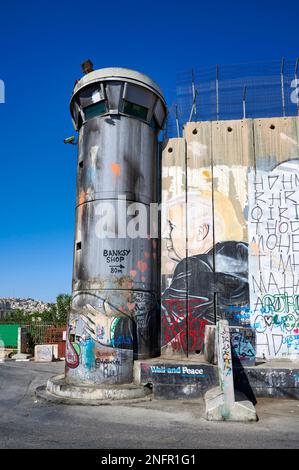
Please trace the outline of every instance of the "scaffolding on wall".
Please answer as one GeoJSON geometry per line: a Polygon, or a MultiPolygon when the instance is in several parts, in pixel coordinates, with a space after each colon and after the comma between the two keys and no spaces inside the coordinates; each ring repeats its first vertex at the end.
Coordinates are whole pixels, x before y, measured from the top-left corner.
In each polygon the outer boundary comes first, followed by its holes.
{"type": "Polygon", "coordinates": [[[167,137],[177,137],[182,135],[182,127],[184,123],[192,121],[211,121],[236,119],[293,116],[299,115],[299,58],[289,60],[283,59],[269,62],[249,63],[222,66],[218,65],[181,72],[177,75],[176,86],[176,101],[170,106],[165,133],[167,137]]]}

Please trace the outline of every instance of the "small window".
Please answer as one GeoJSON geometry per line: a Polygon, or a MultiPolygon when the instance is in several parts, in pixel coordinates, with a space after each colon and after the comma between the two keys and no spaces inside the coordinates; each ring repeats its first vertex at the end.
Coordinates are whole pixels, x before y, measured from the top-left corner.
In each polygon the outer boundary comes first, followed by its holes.
{"type": "Polygon", "coordinates": [[[147,108],[143,106],[132,103],[128,101],[124,100],[123,112],[126,114],[145,120],[147,119],[148,112],[148,108],[147,108]]]}
{"type": "Polygon", "coordinates": [[[100,115],[104,114],[107,112],[106,105],[105,101],[101,101],[96,103],[95,103],[84,108],[84,112],[85,120],[88,120],[100,115]]]}

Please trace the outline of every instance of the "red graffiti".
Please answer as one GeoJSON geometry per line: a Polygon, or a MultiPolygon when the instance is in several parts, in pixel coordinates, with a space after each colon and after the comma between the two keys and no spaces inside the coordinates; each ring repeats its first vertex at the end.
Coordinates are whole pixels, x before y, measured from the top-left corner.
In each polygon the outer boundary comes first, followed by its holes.
{"type": "Polygon", "coordinates": [[[74,369],[78,367],[79,363],[79,357],[72,344],[70,341],[69,337],[69,333],[68,332],[66,343],[66,356],[65,358],[66,364],[69,368],[74,369]]]}
{"type": "Polygon", "coordinates": [[[165,299],[163,303],[166,304],[167,312],[163,314],[162,324],[163,328],[163,343],[166,344],[170,343],[173,350],[178,351],[182,350],[192,352],[197,351],[201,351],[203,346],[205,325],[209,323],[205,320],[200,318],[199,312],[196,312],[200,304],[205,303],[206,299],[197,299],[165,299]]]}

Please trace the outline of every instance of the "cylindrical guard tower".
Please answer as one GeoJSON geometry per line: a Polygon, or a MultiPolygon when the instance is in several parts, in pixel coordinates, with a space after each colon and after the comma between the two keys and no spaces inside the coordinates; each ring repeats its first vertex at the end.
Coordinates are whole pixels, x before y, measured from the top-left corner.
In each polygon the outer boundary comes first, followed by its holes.
{"type": "Polygon", "coordinates": [[[117,384],[132,382],[133,359],[143,359],[157,355],[159,347],[158,291],[159,287],[158,262],[158,239],[150,237],[150,204],[157,202],[158,134],[163,125],[166,114],[166,106],[161,90],[150,78],[138,72],[123,68],[105,68],[88,73],[76,83],[71,100],[71,112],[75,127],[79,131],[78,150],[76,215],[73,278],[72,309],[68,326],[66,361],[66,381],[71,384],[117,384]]]}

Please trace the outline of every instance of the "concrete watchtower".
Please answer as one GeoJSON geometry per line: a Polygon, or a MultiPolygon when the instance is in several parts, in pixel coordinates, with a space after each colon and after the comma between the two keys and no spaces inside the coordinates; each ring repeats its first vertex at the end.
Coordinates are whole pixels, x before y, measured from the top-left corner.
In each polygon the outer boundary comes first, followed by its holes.
{"type": "Polygon", "coordinates": [[[66,359],[66,379],[69,384],[118,384],[132,382],[133,359],[144,359],[157,355],[159,349],[157,307],[159,284],[158,264],[159,250],[158,238],[150,238],[149,209],[151,203],[157,202],[158,134],[162,128],[166,117],[166,105],[160,88],[147,76],[135,71],[123,68],[107,68],[88,72],[75,85],[71,99],[71,113],[75,128],[79,131],[78,148],[76,213],[72,298],[72,307],[68,327],[66,359]],[[140,223],[146,222],[146,230],[140,230],[140,223]]]}

